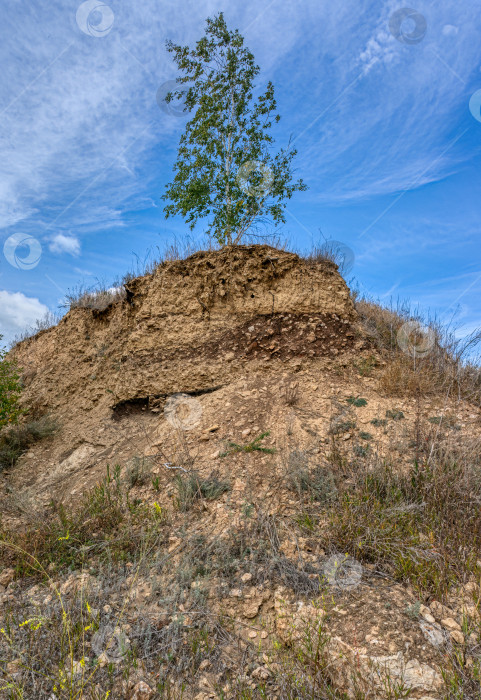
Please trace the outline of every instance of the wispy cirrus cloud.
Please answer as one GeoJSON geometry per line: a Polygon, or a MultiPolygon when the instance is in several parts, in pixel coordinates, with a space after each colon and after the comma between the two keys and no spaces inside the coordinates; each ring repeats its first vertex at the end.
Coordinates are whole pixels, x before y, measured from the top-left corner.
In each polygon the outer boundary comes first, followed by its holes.
{"type": "Polygon", "coordinates": [[[77,237],[70,235],[65,235],[61,233],[57,233],[52,239],[49,245],[50,250],[54,253],[67,253],[74,256],[78,256],[80,253],[80,243],[77,237]]]}

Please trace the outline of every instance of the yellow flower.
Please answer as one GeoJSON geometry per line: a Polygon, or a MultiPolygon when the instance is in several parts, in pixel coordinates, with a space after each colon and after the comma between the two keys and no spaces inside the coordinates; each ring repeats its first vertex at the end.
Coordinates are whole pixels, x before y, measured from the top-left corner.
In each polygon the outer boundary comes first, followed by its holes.
{"type": "Polygon", "coordinates": [[[67,535],[63,537],[59,537],[58,540],[58,541],[65,540],[69,540],[69,531],[67,531],[67,535]]]}

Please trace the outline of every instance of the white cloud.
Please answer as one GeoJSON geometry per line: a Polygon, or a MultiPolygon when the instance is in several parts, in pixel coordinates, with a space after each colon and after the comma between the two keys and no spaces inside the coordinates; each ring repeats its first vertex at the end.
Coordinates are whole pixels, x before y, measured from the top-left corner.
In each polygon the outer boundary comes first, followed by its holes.
{"type": "Polygon", "coordinates": [[[77,237],[71,235],[69,236],[59,233],[53,237],[49,246],[50,251],[54,253],[67,253],[74,256],[78,256],[80,253],[80,243],[77,237]]]}
{"type": "Polygon", "coordinates": [[[442,30],[443,35],[448,36],[454,36],[458,34],[459,28],[455,26],[450,24],[445,24],[442,30]]]}
{"type": "Polygon", "coordinates": [[[36,321],[46,316],[49,312],[48,307],[40,302],[37,298],[28,297],[20,292],[16,292],[12,293],[4,290],[0,290],[0,333],[3,337],[0,344],[7,344],[23,331],[35,325],[36,321]]]}

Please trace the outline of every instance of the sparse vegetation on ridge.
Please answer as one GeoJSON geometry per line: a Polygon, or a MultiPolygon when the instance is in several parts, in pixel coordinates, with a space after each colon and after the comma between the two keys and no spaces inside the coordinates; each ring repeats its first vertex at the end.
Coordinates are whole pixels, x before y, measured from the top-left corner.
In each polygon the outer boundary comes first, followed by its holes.
{"type": "MultiPolygon", "coordinates": [[[[47,332],[18,352],[19,364],[40,369],[31,385],[26,373],[24,404],[52,400],[63,434],[31,446],[31,453],[3,474],[3,515],[0,536],[0,663],[2,692],[8,700],[32,697],[75,700],[138,699],[141,690],[149,700],[203,698],[305,700],[409,697],[412,692],[389,659],[412,660],[424,683],[432,670],[439,685],[419,692],[444,700],[478,700],[481,694],[480,435],[476,369],[463,359],[439,362],[407,354],[394,339],[407,316],[389,317],[390,331],[379,321],[378,335],[365,335],[366,318],[339,314],[338,325],[331,326],[309,309],[296,315],[290,288],[274,295],[276,324],[271,323],[272,295],[265,315],[245,324],[246,304],[257,304],[264,274],[277,285],[276,265],[300,265],[304,274],[333,285],[332,297],[343,291],[333,264],[307,265],[270,248],[247,247],[204,254],[157,270],[149,281],[162,288],[162,302],[151,298],[128,330],[122,326],[122,306],[117,307],[114,354],[105,317],[84,313],[78,368],[68,363],[71,374],[58,396],[56,384],[63,379],[49,359],[68,319],[49,340],[47,332]],[[233,332],[229,347],[218,340],[237,312],[217,305],[211,319],[195,314],[203,344],[210,325],[216,324],[215,352],[204,359],[196,343],[193,362],[183,353],[176,376],[163,377],[191,341],[185,334],[179,348],[155,311],[165,312],[169,289],[162,270],[171,269],[175,287],[175,312],[185,328],[193,307],[185,314],[178,295],[203,269],[201,301],[206,304],[227,277],[217,266],[217,253],[227,270],[235,266],[252,279],[241,300],[244,334],[233,332]],[[396,393],[385,388],[391,362],[408,362],[413,383],[396,393]],[[172,390],[163,384],[174,379],[168,387],[186,387],[190,393],[176,424],[162,410],[172,390]],[[248,343],[262,343],[270,353],[256,360],[242,354],[248,343]],[[421,375],[427,369],[441,374],[426,395],[421,391],[421,375]],[[115,395],[106,397],[90,377],[103,371],[115,395]],[[112,402],[132,401],[132,410],[112,416],[112,402]],[[322,354],[313,350],[324,332],[328,341],[322,354]],[[345,327],[350,342],[339,346],[336,336],[345,327]],[[220,382],[217,355],[229,369],[220,382]],[[288,347],[294,354],[276,358],[277,347],[288,347]],[[162,333],[169,334],[168,354],[162,344],[162,333]],[[376,657],[387,660],[373,673],[376,657]],[[145,313],[149,326],[138,325],[145,313]],[[430,631],[438,647],[424,635],[430,631]]],[[[27,424],[22,422],[2,431],[2,438],[27,424]]],[[[152,291],[137,278],[144,300],[152,291]]],[[[301,300],[309,302],[304,285],[301,300]]]]}
{"type": "Polygon", "coordinates": [[[22,412],[19,403],[21,388],[19,370],[15,360],[8,358],[5,351],[0,348],[0,431],[6,426],[17,421],[22,412]]]}

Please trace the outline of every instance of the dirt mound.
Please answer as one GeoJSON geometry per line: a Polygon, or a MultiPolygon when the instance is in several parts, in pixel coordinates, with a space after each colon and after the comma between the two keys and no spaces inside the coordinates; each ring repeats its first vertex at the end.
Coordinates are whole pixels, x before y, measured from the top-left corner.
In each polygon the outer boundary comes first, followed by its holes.
{"type": "Polygon", "coordinates": [[[391,359],[362,330],[347,286],[331,262],[307,260],[266,246],[240,246],[162,264],[153,273],[128,282],[125,295],[106,308],[74,308],[56,326],[18,345],[14,352],[24,373],[24,401],[34,415],[47,413],[59,423],[57,433],[34,444],[0,478],[2,517],[0,579],[1,626],[13,636],[0,638],[6,680],[30,690],[30,697],[68,697],[51,691],[65,677],[83,697],[106,697],[155,700],[166,697],[192,700],[258,698],[411,698],[437,700],[450,697],[448,686],[460,689],[457,697],[478,698],[481,637],[481,566],[476,549],[480,529],[478,468],[481,443],[479,411],[461,397],[441,394],[393,396],[380,392],[382,376],[391,359]],[[67,625],[80,630],[67,657],[62,643],[67,625]],[[132,651],[135,666],[122,653],[122,643],[132,651]],[[25,620],[13,634],[11,620],[25,620]],[[105,641],[114,637],[114,653],[105,641]]]}
{"type": "Polygon", "coordinates": [[[264,245],[197,253],[185,260],[163,263],[153,274],[134,279],[126,286],[127,298],[102,310],[77,308],[69,312],[58,325],[20,344],[14,352],[24,373],[26,403],[41,412],[47,409],[65,419],[78,412],[86,412],[98,407],[104,410],[126,402],[164,396],[177,392],[195,393],[220,385],[243,372],[252,359],[277,360],[328,355],[353,346],[354,338],[350,325],[356,316],[348,290],[335,265],[327,261],[308,262],[294,255],[264,245]]]}

